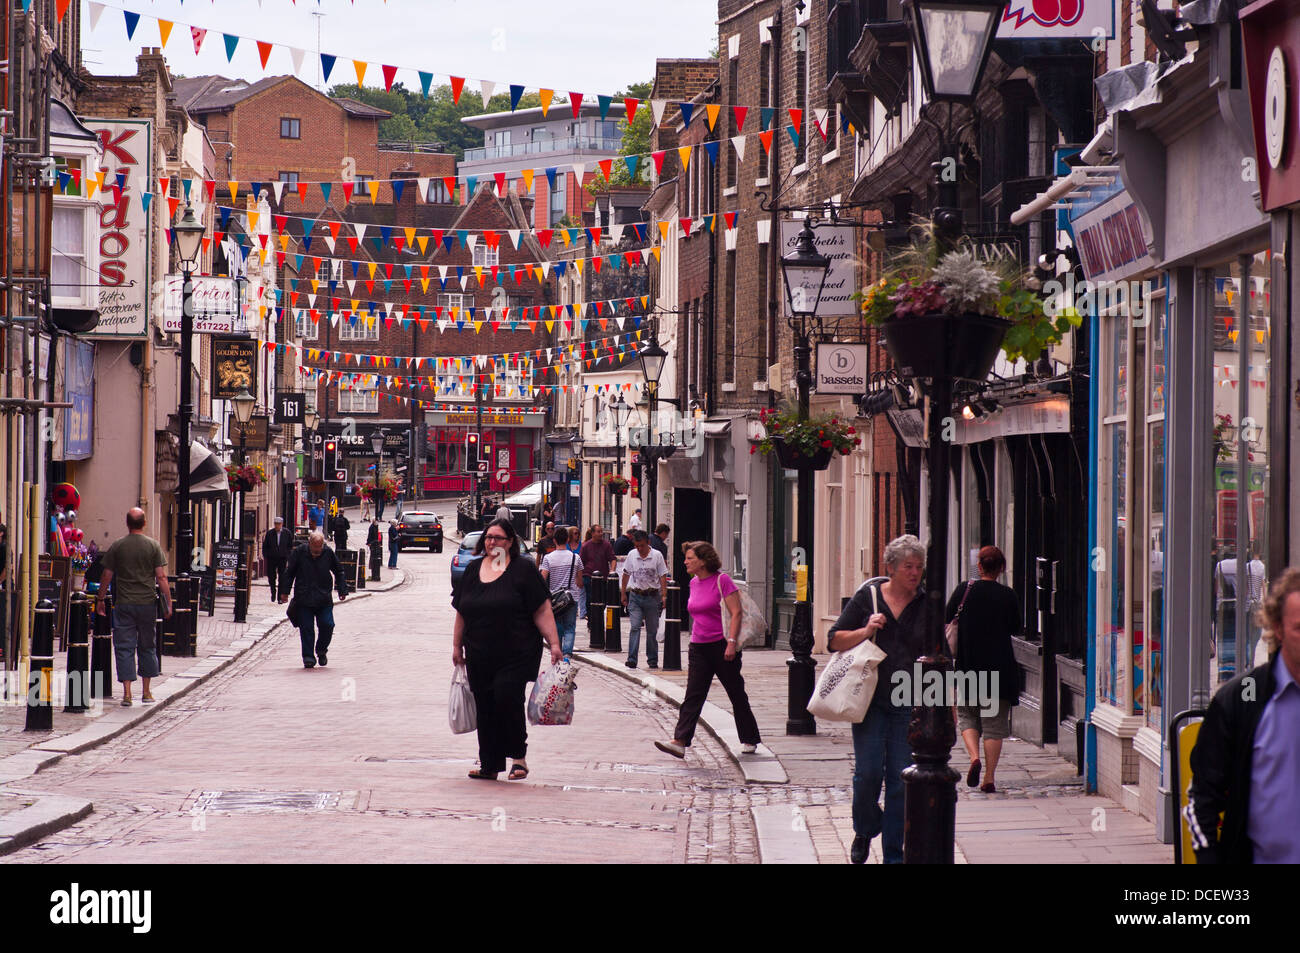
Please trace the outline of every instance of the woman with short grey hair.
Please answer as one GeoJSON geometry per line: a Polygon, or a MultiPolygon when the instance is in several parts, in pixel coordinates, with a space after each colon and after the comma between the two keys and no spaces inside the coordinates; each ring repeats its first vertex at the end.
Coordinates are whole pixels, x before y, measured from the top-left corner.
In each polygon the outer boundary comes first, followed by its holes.
{"type": "Polygon", "coordinates": [[[922,585],[927,550],[914,535],[903,535],[888,543],[883,556],[889,581],[861,587],[828,632],[827,648],[832,651],[847,650],[871,638],[887,655],[878,667],[878,685],[863,722],[851,724],[855,758],[852,817],[855,837],[850,852],[851,863],[864,864],[872,838],[883,833],[883,859],[886,864],[903,862],[903,770],[913,762],[907,735],[915,700],[913,691],[898,692],[893,682],[896,671],[910,679],[913,664],[923,652],[925,643],[924,592],[922,585]],[[885,808],[882,813],[878,803],[882,782],[885,790],[885,808]]]}

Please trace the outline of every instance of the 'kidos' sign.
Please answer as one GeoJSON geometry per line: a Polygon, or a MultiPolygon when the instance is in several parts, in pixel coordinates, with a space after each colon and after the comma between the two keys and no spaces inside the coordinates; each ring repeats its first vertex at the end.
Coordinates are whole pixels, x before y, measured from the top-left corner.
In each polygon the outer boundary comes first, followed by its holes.
{"type": "Polygon", "coordinates": [[[140,194],[153,179],[151,120],[116,120],[87,118],[83,122],[98,135],[103,150],[105,174],[102,187],[96,196],[101,208],[96,238],[100,256],[98,309],[101,316],[93,336],[145,337],[148,329],[148,272],[151,242],[148,213],[142,207],[140,194]]]}
{"type": "MultiPolygon", "coordinates": [[[[831,259],[831,265],[825,279],[816,313],[820,316],[848,316],[857,314],[857,304],[852,297],[855,292],[854,227],[820,224],[813,227],[815,248],[820,254],[831,259]]],[[[781,257],[795,253],[803,224],[802,220],[786,220],[781,222],[781,257]]],[[[805,289],[810,302],[816,299],[817,287],[805,289]]],[[[784,311],[789,317],[789,302],[783,291],[784,311]]]]}

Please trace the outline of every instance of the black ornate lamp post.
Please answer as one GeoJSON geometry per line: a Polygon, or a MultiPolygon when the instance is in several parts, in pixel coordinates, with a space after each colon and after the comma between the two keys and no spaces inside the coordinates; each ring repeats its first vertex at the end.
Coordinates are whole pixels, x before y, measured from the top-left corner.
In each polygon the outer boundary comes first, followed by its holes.
{"type": "Polygon", "coordinates": [[[647,527],[651,533],[657,525],[657,473],[658,461],[671,456],[676,449],[675,444],[661,444],[656,438],[658,386],[668,354],[658,343],[656,332],[652,331],[650,345],[640,351],[641,368],[646,385],[649,405],[649,425],[646,443],[639,449],[646,466],[646,487],[647,527]]]}
{"type": "Polygon", "coordinates": [[[571,454],[574,464],[572,469],[578,478],[579,495],[575,498],[571,495],[570,487],[566,486],[565,512],[570,525],[576,525],[581,529],[584,523],[582,509],[582,452],[585,445],[585,440],[580,433],[575,433],[569,444],[571,454]]]}
{"type": "Polygon", "coordinates": [[[375,468],[375,492],[377,496],[384,493],[380,483],[382,472],[383,449],[387,434],[386,428],[373,431],[370,437],[371,447],[377,458],[375,468]]]}
{"type": "MultiPolygon", "coordinates": [[[[1005,0],[903,0],[926,97],[931,101],[972,106],[1006,4],[1005,0]]],[[[957,772],[947,765],[957,734],[947,705],[917,705],[908,732],[915,763],[902,773],[905,784],[905,826],[904,859],[906,863],[954,863],[954,851],[957,772]]],[[[945,370],[932,376],[929,388],[928,464],[930,477],[928,518],[930,535],[926,583],[928,652],[921,659],[923,684],[929,684],[936,674],[946,686],[952,666],[943,637],[947,563],[949,444],[943,437],[943,421],[951,409],[953,389],[952,354],[940,361],[945,370]]],[[[940,175],[934,220],[941,247],[950,246],[962,233],[962,219],[956,177],[940,175]]],[[[951,152],[951,142],[943,143],[946,154],[951,152]]],[[[935,344],[942,350],[946,342],[941,338],[935,344]]]]}
{"type": "MultiPolygon", "coordinates": [[[[807,704],[815,687],[815,661],[811,658],[814,641],[812,620],[813,470],[805,465],[798,467],[797,549],[802,549],[807,570],[804,598],[797,600],[789,639],[794,658],[788,660],[788,702],[787,735],[809,735],[817,733],[815,719],[807,712],[807,704]]],[[[806,218],[795,249],[781,260],[788,306],[787,322],[795,335],[796,379],[800,422],[808,419],[811,380],[809,331],[821,328],[817,310],[831,261],[817,251],[811,224],[806,218]]]]}
{"type": "Polygon", "coordinates": [[[192,277],[197,264],[205,228],[195,217],[192,206],[187,206],[181,218],[173,227],[174,243],[183,275],[179,420],[178,499],[178,516],[175,543],[178,572],[183,572],[193,564],[194,541],[190,501],[191,466],[190,461],[190,431],[193,412],[192,377],[193,292],[192,277]]]}
{"type": "MultiPolygon", "coordinates": [[[[249,592],[249,575],[246,549],[245,522],[244,518],[246,491],[242,482],[239,489],[239,504],[237,508],[239,546],[234,611],[234,622],[239,623],[246,622],[249,592]]],[[[239,428],[239,465],[243,467],[247,463],[246,442],[247,426],[251,418],[256,400],[246,389],[233,398],[234,412],[239,428]]]]}
{"type": "MultiPolygon", "coordinates": [[[[633,409],[623,398],[621,391],[616,399],[610,403],[611,418],[614,425],[616,440],[616,471],[621,477],[623,456],[622,433],[633,409]]],[[[622,502],[612,499],[611,503],[614,514],[615,537],[621,535],[622,502]]],[[[616,497],[620,494],[611,494],[616,497]]]]}

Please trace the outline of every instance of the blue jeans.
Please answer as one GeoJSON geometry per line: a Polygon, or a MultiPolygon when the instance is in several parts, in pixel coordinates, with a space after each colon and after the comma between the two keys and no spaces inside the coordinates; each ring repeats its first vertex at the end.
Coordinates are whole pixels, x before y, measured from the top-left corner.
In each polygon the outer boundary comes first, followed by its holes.
{"type": "Polygon", "coordinates": [[[569,657],[573,653],[576,637],[576,628],[578,607],[576,603],[565,611],[554,616],[563,655],[569,657]]]}
{"type": "Polygon", "coordinates": [[[643,622],[646,630],[646,656],[648,664],[652,666],[658,666],[658,647],[657,638],[660,610],[660,593],[657,589],[650,595],[627,590],[628,601],[627,605],[629,621],[628,650],[628,662],[636,664],[643,622]]]}
{"type": "Polygon", "coordinates": [[[389,554],[388,568],[397,568],[397,564],[398,550],[390,549],[389,554]]]}
{"type": "Polygon", "coordinates": [[[317,656],[325,654],[329,648],[335,625],[332,614],[332,604],[314,608],[299,607],[297,614],[299,625],[303,662],[315,664],[317,656]]]}
{"type": "Polygon", "coordinates": [[[912,764],[912,752],[906,735],[913,712],[912,707],[888,708],[870,707],[864,721],[851,726],[854,748],[855,768],[853,778],[853,827],[855,834],[870,840],[883,831],[884,863],[903,863],[904,785],[901,775],[903,770],[912,764]],[[882,813],[879,802],[882,780],[885,788],[885,808],[882,813]]]}
{"type": "Polygon", "coordinates": [[[121,604],[113,607],[113,642],[119,682],[126,683],[135,682],[137,675],[137,655],[139,664],[139,677],[152,678],[160,674],[156,648],[156,608],[154,604],[143,605],[121,604]]]}

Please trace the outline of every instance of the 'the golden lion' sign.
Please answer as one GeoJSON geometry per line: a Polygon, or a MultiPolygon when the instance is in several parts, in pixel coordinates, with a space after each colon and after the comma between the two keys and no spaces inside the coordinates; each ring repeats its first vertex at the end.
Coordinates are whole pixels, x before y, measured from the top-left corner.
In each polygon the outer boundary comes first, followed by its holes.
{"type": "Polygon", "coordinates": [[[257,381],[256,370],[257,344],[250,338],[228,338],[216,337],[212,343],[212,361],[211,396],[215,399],[232,399],[245,389],[255,394],[257,381]]]}

